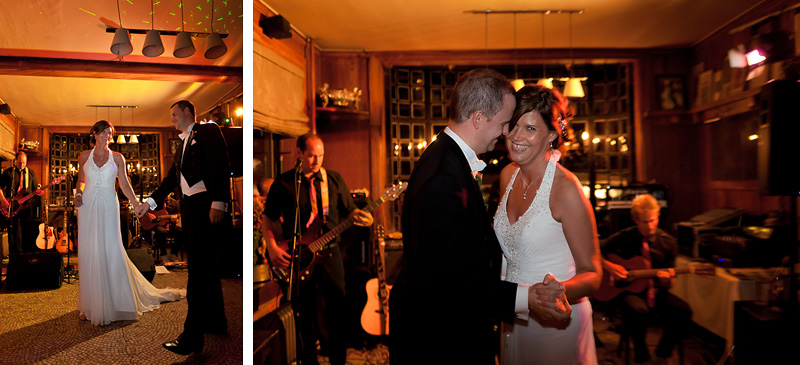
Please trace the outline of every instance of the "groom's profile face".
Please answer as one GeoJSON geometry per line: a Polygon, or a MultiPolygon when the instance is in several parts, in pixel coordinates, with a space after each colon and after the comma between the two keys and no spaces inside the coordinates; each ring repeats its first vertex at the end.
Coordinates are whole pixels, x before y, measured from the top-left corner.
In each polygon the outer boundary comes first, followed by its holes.
{"type": "Polygon", "coordinates": [[[181,131],[185,131],[193,121],[190,113],[188,108],[181,109],[179,105],[174,105],[170,110],[171,121],[175,128],[181,131]]]}

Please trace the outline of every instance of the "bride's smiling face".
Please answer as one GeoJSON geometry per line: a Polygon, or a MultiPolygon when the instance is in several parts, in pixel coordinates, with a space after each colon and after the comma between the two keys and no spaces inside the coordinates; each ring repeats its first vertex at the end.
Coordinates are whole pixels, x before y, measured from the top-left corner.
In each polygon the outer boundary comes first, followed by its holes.
{"type": "Polygon", "coordinates": [[[96,144],[99,146],[105,146],[109,144],[111,140],[113,140],[113,127],[109,127],[104,130],[94,135],[96,140],[96,144]]]}
{"type": "Polygon", "coordinates": [[[519,164],[523,164],[533,161],[537,158],[542,156],[549,144],[556,136],[555,132],[548,129],[541,115],[538,111],[532,111],[522,115],[519,119],[514,128],[506,137],[506,142],[509,153],[509,158],[513,161],[519,164]]]}

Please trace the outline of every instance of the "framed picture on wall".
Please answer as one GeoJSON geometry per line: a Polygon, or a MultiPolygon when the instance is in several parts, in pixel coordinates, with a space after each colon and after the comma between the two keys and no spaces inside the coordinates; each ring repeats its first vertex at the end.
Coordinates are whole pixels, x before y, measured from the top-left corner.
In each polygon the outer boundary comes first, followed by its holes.
{"type": "Polygon", "coordinates": [[[679,75],[662,75],[656,77],[656,90],[657,104],[661,110],[677,110],[686,109],[687,105],[686,90],[684,79],[684,77],[679,75]]]}
{"type": "Polygon", "coordinates": [[[170,139],[169,142],[170,153],[173,154],[175,154],[181,146],[181,142],[183,142],[179,139],[170,139]]]}

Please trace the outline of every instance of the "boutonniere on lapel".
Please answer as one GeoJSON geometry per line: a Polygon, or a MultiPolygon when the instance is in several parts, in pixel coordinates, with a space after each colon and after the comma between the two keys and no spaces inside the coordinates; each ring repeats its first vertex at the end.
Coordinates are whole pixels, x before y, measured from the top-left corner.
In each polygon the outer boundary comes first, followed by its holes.
{"type": "Polygon", "coordinates": [[[189,141],[189,145],[193,145],[197,142],[193,138],[196,132],[197,131],[193,130],[190,133],[189,138],[188,136],[189,141]]]}

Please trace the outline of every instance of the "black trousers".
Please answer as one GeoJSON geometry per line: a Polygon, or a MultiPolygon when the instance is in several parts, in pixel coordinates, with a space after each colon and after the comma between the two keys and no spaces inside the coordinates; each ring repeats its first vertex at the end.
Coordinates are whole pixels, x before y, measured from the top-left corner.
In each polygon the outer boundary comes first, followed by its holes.
{"type": "Polygon", "coordinates": [[[346,330],[345,321],[346,317],[345,274],[344,266],[340,248],[336,246],[327,250],[332,254],[330,258],[315,266],[310,278],[300,284],[299,292],[294,293],[294,309],[297,316],[297,324],[301,342],[301,360],[304,365],[311,364],[317,364],[316,341],[320,341],[323,351],[327,353],[331,364],[336,365],[344,365],[346,358],[346,330]]]}
{"type": "Polygon", "coordinates": [[[663,335],[656,350],[656,355],[660,357],[669,357],[677,343],[685,337],[691,323],[692,311],[687,303],[665,289],[660,289],[655,296],[655,308],[648,307],[646,292],[638,294],[628,293],[622,294],[617,300],[625,329],[630,335],[634,343],[634,350],[639,357],[644,356],[647,350],[645,336],[648,323],[652,321],[651,314],[655,315],[657,322],[663,329],[663,335]]]}
{"type": "MultiPolygon", "coordinates": [[[[209,212],[211,205],[210,195],[206,193],[200,193],[190,196],[184,196],[181,202],[181,212],[188,258],[188,273],[187,296],[188,311],[184,326],[184,334],[188,336],[198,336],[204,333],[216,331],[227,327],[221,283],[219,265],[219,251],[233,248],[224,246],[230,241],[229,237],[232,227],[230,215],[226,214],[222,222],[212,225],[209,218],[209,212]]],[[[234,248],[239,249],[239,245],[234,248]]]]}
{"type": "Polygon", "coordinates": [[[38,224],[33,219],[32,209],[22,209],[15,216],[10,219],[10,223],[8,239],[9,243],[9,249],[10,253],[14,253],[33,252],[39,250],[36,246],[36,234],[34,234],[34,230],[38,230],[38,224]]]}

